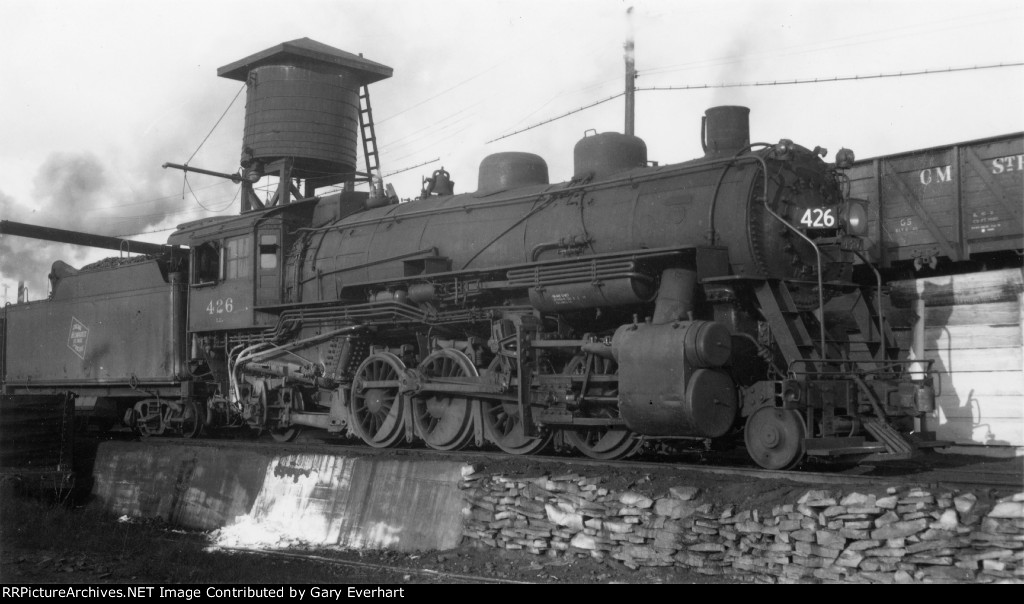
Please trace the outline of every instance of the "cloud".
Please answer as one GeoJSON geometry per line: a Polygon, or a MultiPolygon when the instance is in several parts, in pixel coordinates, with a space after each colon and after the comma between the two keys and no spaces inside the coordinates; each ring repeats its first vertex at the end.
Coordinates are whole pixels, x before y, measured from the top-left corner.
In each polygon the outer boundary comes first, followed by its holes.
{"type": "MultiPolygon", "coordinates": [[[[9,280],[27,283],[31,297],[37,299],[45,296],[48,289],[47,277],[53,260],[59,258],[76,261],[81,257],[81,252],[67,246],[7,235],[0,235],[0,275],[9,280]]],[[[0,216],[8,220],[33,223],[36,212],[16,203],[12,197],[0,191],[0,216]]],[[[10,290],[7,294],[7,300],[13,302],[16,298],[16,293],[10,290]]]]}
{"type": "MultiPolygon", "coordinates": [[[[182,199],[180,173],[165,173],[153,159],[166,147],[162,146],[137,158],[137,165],[118,170],[107,167],[98,155],[88,152],[58,152],[50,154],[42,164],[33,180],[32,200],[16,200],[11,196],[0,192],[0,215],[3,219],[41,226],[112,236],[130,236],[193,219],[190,210],[195,207],[193,198],[182,199]]],[[[100,250],[5,235],[0,237],[0,278],[27,282],[34,299],[43,298],[48,290],[47,276],[54,261],[61,260],[77,267],[100,258],[118,255],[116,251],[100,250]]],[[[208,182],[192,178],[192,186],[203,192],[208,182]]]]}

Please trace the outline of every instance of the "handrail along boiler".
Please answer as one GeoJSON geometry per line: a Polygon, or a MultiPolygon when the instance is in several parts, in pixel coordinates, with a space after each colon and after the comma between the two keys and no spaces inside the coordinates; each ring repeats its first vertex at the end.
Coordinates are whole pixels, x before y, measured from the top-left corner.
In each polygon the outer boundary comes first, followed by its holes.
{"type": "MultiPolygon", "coordinates": [[[[852,281],[866,229],[865,203],[848,198],[844,170],[854,159],[846,149],[829,165],[821,148],[810,150],[790,142],[749,144],[748,109],[728,105],[707,110],[702,127],[703,158],[672,165],[651,164],[643,140],[614,132],[585,136],[574,148],[574,174],[568,182],[550,183],[546,162],[535,154],[506,152],[490,155],[481,162],[477,192],[456,194],[449,172],[437,170],[418,199],[402,203],[380,180],[367,84],[391,75],[390,68],[304,38],[282,44],[220,69],[221,76],[247,81],[247,114],[241,173],[231,176],[243,189],[242,213],[181,224],[169,240],[170,246],[187,246],[187,298],[180,299],[181,371],[168,377],[179,390],[148,397],[137,371],[133,386],[93,396],[113,403],[140,432],[192,434],[222,426],[248,426],[287,441],[303,426],[354,436],[376,448],[418,442],[442,451],[491,444],[509,453],[533,454],[553,445],[602,459],[625,458],[647,442],[700,442],[741,436],[754,462],[771,469],[792,468],[806,456],[908,457],[929,434],[923,420],[935,407],[928,367],[899,360],[881,302],[881,277],[864,284],[852,281]],[[252,186],[267,174],[278,176],[278,191],[264,203],[252,186]],[[366,171],[355,170],[357,131],[362,137],[366,171]],[[342,191],[318,196],[317,189],[337,183],[342,191]],[[368,181],[370,193],[353,190],[358,181],[368,181]]],[[[8,309],[7,324],[18,321],[17,305],[8,309]]],[[[87,346],[74,363],[88,364],[87,346]]]]}

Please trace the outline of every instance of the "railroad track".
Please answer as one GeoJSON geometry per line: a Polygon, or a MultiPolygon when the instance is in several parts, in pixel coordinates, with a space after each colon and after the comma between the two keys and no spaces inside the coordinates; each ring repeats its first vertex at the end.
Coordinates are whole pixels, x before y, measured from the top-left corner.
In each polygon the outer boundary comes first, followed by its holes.
{"type": "Polygon", "coordinates": [[[701,463],[679,463],[678,458],[654,459],[647,457],[610,461],[559,455],[537,455],[526,457],[511,455],[498,451],[463,450],[456,453],[446,453],[424,448],[399,448],[377,449],[311,438],[290,443],[280,443],[255,439],[191,439],[151,438],[144,441],[149,446],[191,446],[225,448],[247,448],[283,454],[308,453],[342,455],[395,457],[401,459],[457,460],[482,466],[513,462],[527,462],[540,465],[562,465],[583,468],[598,468],[613,472],[617,470],[663,471],[668,470],[686,474],[708,474],[749,479],[780,480],[811,485],[892,486],[912,484],[926,486],[942,485],[954,487],[987,488],[1008,492],[1024,492],[1024,461],[1019,460],[1015,471],[994,471],[975,468],[929,467],[924,463],[893,462],[845,467],[839,470],[819,470],[805,463],[805,469],[797,471],[768,470],[753,466],[745,468],[734,460],[713,459],[715,454],[708,454],[701,463]]]}
{"type": "Polygon", "coordinates": [[[215,546],[217,550],[243,554],[319,563],[331,566],[353,569],[360,571],[370,571],[382,575],[380,583],[399,584],[404,580],[408,581],[405,576],[414,576],[446,583],[493,584],[532,584],[529,582],[471,574],[457,573],[405,566],[397,566],[392,563],[385,564],[351,560],[310,553],[235,547],[215,546]]]}

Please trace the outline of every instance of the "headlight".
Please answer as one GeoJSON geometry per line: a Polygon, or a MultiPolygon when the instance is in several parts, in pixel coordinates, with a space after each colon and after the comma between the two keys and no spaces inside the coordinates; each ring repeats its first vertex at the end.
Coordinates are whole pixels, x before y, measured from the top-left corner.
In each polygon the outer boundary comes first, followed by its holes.
{"type": "Polygon", "coordinates": [[[855,156],[852,150],[842,147],[836,155],[836,167],[843,169],[850,168],[853,164],[855,160],[855,156]]]}
{"type": "Polygon", "coordinates": [[[773,148],[774,154],[776,159],[783,160],[789,159],[794,147],[793,141],[789,139],[781,139],[773,148]]]}
{"type": "Polygon", "coordinates": [[[846,230],[849,234],[857,236],[863,236],[867,234],[868,228],[868,214],[866,205],[862,201],[856,200],[848,200],[845,205],[842,214],[843,221],[846,226],[846,230]]]}

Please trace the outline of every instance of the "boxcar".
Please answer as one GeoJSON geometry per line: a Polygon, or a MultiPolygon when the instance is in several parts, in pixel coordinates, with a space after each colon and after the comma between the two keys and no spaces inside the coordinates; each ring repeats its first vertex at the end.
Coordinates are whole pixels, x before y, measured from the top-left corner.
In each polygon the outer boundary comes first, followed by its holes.
{"type": "Polygon", "coordinates": [[[851,181],[851,197],[868,200],[870,209],[869,234],[871,258],[884,268],[914,265],[918,268],[989,258],[1014,258],[1024,245],[1024,132],[1000,136],[857,161],[847,173],[851,181]]]}

